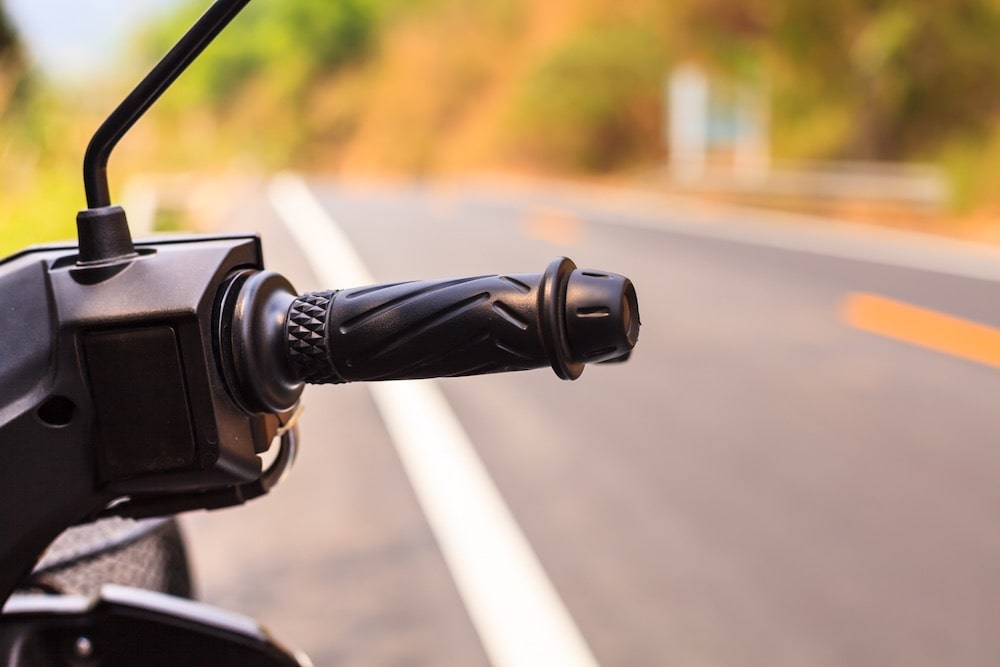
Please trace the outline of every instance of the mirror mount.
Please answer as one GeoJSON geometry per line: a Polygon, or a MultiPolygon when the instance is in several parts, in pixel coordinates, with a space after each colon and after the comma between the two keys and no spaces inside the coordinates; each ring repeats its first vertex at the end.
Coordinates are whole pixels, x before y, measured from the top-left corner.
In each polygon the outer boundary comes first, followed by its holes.
{"type": "MultiPolygon", "coordinates": [[[[111,204],[107,173],[107,165],[111,153],[121,139],[128,131],[247,4],[251,0],[216,0],[171,49],[125,98],[96,131],[87,148],[83,164],[83,174],[88,210],[107,209],[111,204]]],[[[111,240],[106,244],[89,237],[85,245],[92,247],[106,246],[117,248],[116,252],[120,253],[121,238],[111,240]]],[[[114,230],[114,225],[101,225],[96,234],[100,236],[104,228],[108,229],[108,233],[120,237],[122,233],[114,230]]],[[[97,257],[90,260],[114,259],[97,257]]],[[[88,234],[94,234],[95,230],[91,228],[88,234]]]]}

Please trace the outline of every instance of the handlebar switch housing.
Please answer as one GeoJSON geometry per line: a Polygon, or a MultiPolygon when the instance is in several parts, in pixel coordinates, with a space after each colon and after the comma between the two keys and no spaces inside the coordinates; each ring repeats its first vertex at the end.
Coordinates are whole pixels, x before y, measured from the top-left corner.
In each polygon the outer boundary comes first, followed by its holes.
{"type": "Polygon", "coordinates": [[[205,237],[173,237],[135,244],[135,252],[109,262],[87,263],[73,246],[39,246],[0,261],[0,291],[9,297],[0,313],[0,340],[17,342],[17,350],[0,356],[0,489],[19,502],[0,504],[0,596],[4,596],[63,527],[109,512],[137,517],[236,504],[258,493],[263,466],[258,455],[269,447],[280,427],[279,415],[248,410],[232,396],[220,366],[215,326],[220,293],[235,273],[263,270],[260,242],[255,235],[205,237]]]}

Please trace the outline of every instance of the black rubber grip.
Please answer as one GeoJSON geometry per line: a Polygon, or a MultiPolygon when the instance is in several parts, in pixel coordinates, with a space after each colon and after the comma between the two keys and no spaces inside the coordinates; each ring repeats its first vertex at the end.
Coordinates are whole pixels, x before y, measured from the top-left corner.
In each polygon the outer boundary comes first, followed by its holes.
{"type": "Polygon", "coordinates": [[[299,381],[319,383],[457,376],[537,368],[550,365],[562,378],[576,379],[586,362],[607,360],[627,355],[637,340],[639,324],[635,292],[628,278],[604,272],[578,270],[569,259],[559,258],[542,274],[493,275],[446,280],[409,282],[305,294],[292,301],[285,324],[290,370],[299,381]]]}

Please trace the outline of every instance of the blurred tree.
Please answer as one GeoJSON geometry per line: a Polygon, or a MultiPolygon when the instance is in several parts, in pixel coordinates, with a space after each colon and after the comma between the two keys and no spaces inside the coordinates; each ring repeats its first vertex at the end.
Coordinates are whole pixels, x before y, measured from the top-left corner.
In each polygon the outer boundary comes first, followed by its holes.
{"type": "MultiPolygon", "coordinates": [[[[187,97],[220,105],[237,100],[235,93],[252,79],[265,77],[287,93],[301,93],[310,80],[322,73],[365,57],[374,46],[375,26],[375,2],[371,0],[293,0],[255,0],[209,48],[187,76],[183,86],[187,97]]],[[[171,19],[154,25],[143,40],[148,59],[157,58],[167,50],[204,9],[204,2],[196,0],[189,3],[171,19]]]]}
{"type": "Polygon", "coordinates": [[[0,58],[5,60],[10,59],[21,60],[21,51],[20,42],[5,9],[3,2],[0,2],[0,58]]]}
{"type": "Polygon", "coordinates": [[[61,107],[39,76],[29,70],[22,43],[0,0],[0,150],[4,158],[0,162],[0,256],[31,243],[36,243],[72,236],[74,217],[82,202],[82,191],[76,166],[79,154],[67,155],[67,128],[61,107]]]}
{"type": "MultiPolygon", "coordinates": [[[[290,147],[286,153],[271,152],[275,160],[352,148],[352,155],[381,155],[384,150],[411,150],[419,159],[384,162],[432,169],[448,142],[430,139],[432,133],[474,126],[489,117],[496,139],[476,143],[508,155],[512,136],[516,155],[533,157],[552,167],[604,170],[659,160],[660,97],[664,74],[674,62],[693,61],[718,74],[742,81],[758,81],[770,94],[775,155],[788,158],[939,159],[965,164],[976,146],[1000,136],[1000,0],[620,0],[579,0],[544,3],[516,0],[255,0],[172,93],[177,117],[205,116],[206,103],[214,119],[203,126],[246,135],[240,146],[260,141],[258,128],[266,124],[274,146],[290,147]],[[336,122],[317,122],[317,107],[329,112],[336,122]],[[409,93],[385,93],[409,85],[409,93]],[[421,62],[390,63],[402,57],[421,62]],[[416,135],[426,136],[414,150],[416,135]]],[[[147,51],[160,55],[202,8],[206,0],[192,0],[185,13],[155,28],[147,51]]],[[[198,123],[179,124],[193,136],[198,123]]],[[[200,149],[208,130],[194,140],[200,149]]]]}
{"type": "Polygon", "coordinates": [[[857,158],[888,159],[931,153],[957,134],[982,132],[991,127],[1000,107],[1000,58],[995,57],[1000,38],[1000,4],[995,0],[951,0],[945,3],[920,0],[754,0],[739,3],[728,0],[690,0],[684,4],[681,29],[674,32],[684,53],[736,72],[754,62],[763,62],[775,78],[778,133],[782,124],[799,122],[810,113],[823,113],[826,108],[846,106],[853,122],[836,151],[857,158]]]}
{"type": "Polygon", "coordinates": [[[575,36],[538,63],[525,79],[521,93],[514,101],[513,121],[521,152],[551,165],[590,170],[605,170],[653,158],[659,153],[660,88],[667,61],[665,47],[649,29],[639,24],[621,24],[591,28],[575,36]]]}
{"type": "Polygon", "coordinates": [[[12,23],[7,15],[3,2],[0,0],[0,112],[6,109],[14,92],[24,73],[25,69],[22,46],[12,23]]]}

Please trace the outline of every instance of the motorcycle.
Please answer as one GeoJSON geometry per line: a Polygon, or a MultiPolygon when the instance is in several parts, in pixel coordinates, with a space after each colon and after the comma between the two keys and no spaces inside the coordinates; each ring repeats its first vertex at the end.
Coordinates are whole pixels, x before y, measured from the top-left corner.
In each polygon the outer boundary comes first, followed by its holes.
{"type": "Polygon", "coordinates": [[[0,585],[0,652],[8,665],[195,664],[238,665],[307,665],[308,658],[281,645],[250,619],[193,601],[183,544],[172,517],[183,512],[235,506],[263,495],[284,478],[298,447],[295,425],[304,385],[457,376],[551,367],[561,379],[577,379],[586,364],[626,360],[639,336],[639,316],[635,288],[623,275],[577,268],[568,258],[558,258],[539,274],[490,275],[366,286],[299,294],[281,274],[265,269],[257,235],[180,236],[133,241],[124,209],[111,203],[107,163],[115,144],[250,0],[217,0],[99,127],[86,152],[83,172],[88,207],[77,215],[78,242],[29,248],[0,261],[0,340],[5,351],[0,362],[0,585]],[[278,451],[266,468],[261,457],[274,447],[278,451]]]}

